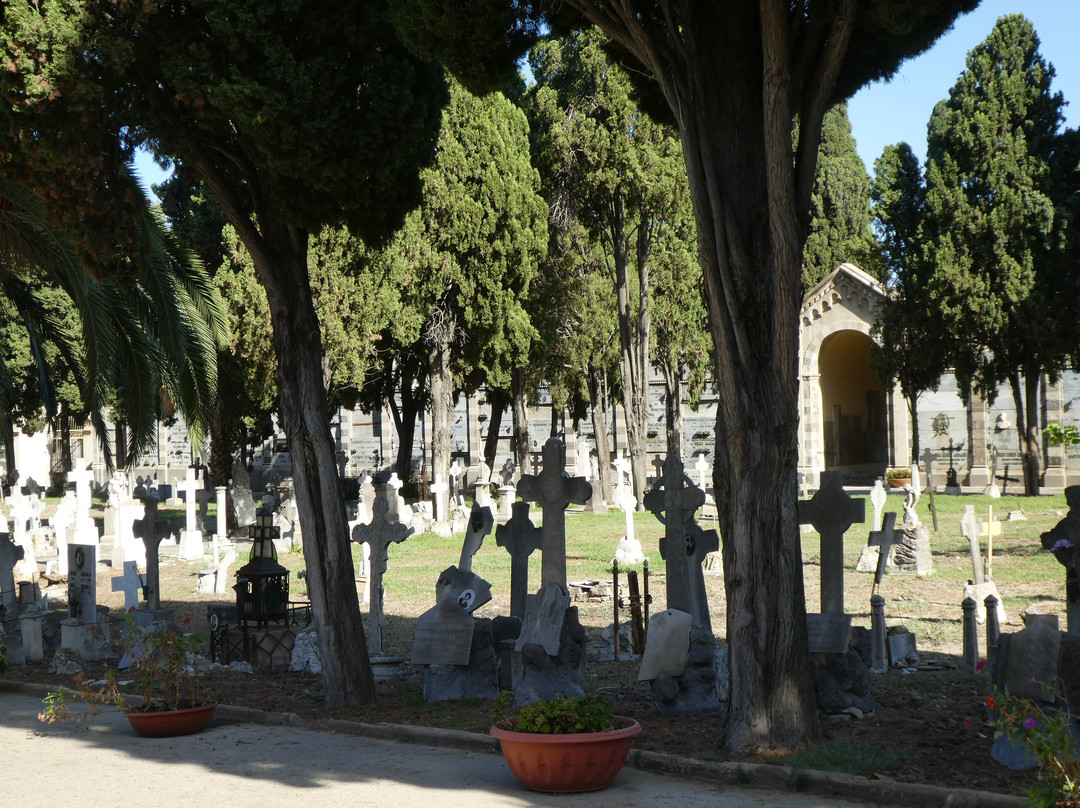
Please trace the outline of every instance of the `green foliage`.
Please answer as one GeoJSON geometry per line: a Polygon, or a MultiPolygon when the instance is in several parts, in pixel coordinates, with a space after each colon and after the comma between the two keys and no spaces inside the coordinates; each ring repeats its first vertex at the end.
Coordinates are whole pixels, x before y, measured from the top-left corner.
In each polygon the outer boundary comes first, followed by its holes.
{"type": "Polygon", "coordinates": [[[1058,446],[1060,445],[1068,447],[1080,445],[1080,429],[1073,425],[1062,425],[1057,422],[1049,422],[1043,431],[1048,445],[1058,446]]]}
{"type": "Polygon", "coordinates": [[[808,290],[836,269],[841,263],[851,262],[875,276],[879,263],[870,228],[870,179],[858,153],[848,117],[846,102],[831,108],[824,117],[817,166],[817,173],[811,197],[810,228],[803,250],[803,289],[808,290]]]}
{"type": "Polygon", "coordinates": [[[908,761],[911,755],[910,750],[894,747],[882,748],[866,742],[852,739],[840,739],[838,740],[812,744],[803,749],[785,756],[784,761],[786,765],[798,768],[825,771],[833,771],[856,775],[866,775],[899,767],[908,761]]]}
{"type": "Polygon", "coordinates": [[[591,694],[579,699],[561,695],[548,699],[542,699],[519,709],[516,720],[507,717],[506,712],[513,702],[513,694],[504,690],[494,702],[493,724],[510,728],[520,732],[544,734],[563,734],[605,732],[616,728],[611,706],[607,700],[596,694],[591,694]]]}
{"type": "Polygon", "coordinates": [[[1075,720],[1067,710],[1057,710],[1048,715],[1046,710],[1028,699],[1013,697],[1007,691],[993,694],[987,698],[987,706],[992,710],[997,710],[997,717],[991,722],[995,729],[995,737],[1005,736],[1011,743],[1022,745],[1038,763],[1039,775],[1037,784],[1025,790],[1028,808],[1054,808],[1058,806],[1080,804],[1080,761],[1070,727],[1075,720]]]}

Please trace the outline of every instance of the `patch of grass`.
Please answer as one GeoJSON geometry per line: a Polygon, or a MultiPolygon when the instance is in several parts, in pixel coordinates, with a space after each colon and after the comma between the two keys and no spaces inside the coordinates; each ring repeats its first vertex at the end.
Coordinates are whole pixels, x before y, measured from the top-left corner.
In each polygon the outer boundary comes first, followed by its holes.
{"type": "Polygon", "coordinates": [[[838,739],[816,744],[785,756],[784,763],[795,768],[839,772],[857,775],[866,775],[895,768],[904,764],[910,759],[911,752],[903,747],[883,749],[862,741],[850,739],[838,739]]]}

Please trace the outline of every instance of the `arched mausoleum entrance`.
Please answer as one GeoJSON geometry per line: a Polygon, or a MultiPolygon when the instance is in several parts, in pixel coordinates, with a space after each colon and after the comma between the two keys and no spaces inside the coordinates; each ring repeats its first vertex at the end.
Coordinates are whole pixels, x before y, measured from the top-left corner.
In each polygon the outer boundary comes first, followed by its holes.
{"type": "Polygon", "coordinates": [[[851,476],[878,475],[888,462],[888,421],[886,389],[877,373],[871,368],[869,362],[871,341],[869,335],[853,330],[845,330],[829,335],[822,343],[818,361],[822,403],[824,454],[825,470],[841,469],[851,476]]]}
{"type": "Polygon", "coordinates": [[[884,288],[872,277],[852,264],[843,264],[806,294],[801,312],[800,345],[801,356],[800,381],[799,469],[811,487],[817,484],[821,470],[844,470],[848,483],[867,484],[897,458],[910,455],[910,432],[904,401],[898,390],[887,386],[870,366],[871,329],[884,299],[884,288]]]}

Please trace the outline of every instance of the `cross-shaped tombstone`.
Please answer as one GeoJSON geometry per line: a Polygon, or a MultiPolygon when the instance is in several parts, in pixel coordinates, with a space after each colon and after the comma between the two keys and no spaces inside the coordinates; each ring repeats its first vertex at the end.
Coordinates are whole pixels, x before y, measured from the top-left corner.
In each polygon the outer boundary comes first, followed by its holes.
{"type": "Polygon", "coordinates": [[[658,484],[663,476],[664,461],[658,453],[653,459],[652,464],[654,468],[654,478],[658,484]]]}
{"type": "Polygon", "coordinates": [[[707,492],[709,485],[709,464],[704,453],[698,453],[695,468],[698,474],[698,485],[702,490],[707,492]]]}
{"type": "Polygon", "coordinates": [[[13,569],[15,564],[23,558],[23,548],[14,544],[11,540],[10,534],[6,529],[0,532],[0,605],[7,607],[13,605],[17,600],[17,589],[16,589],[13,569]]]}
{"type": "Polygon", "coordinates": [[[820,536],[821,574],[821,612],[842,614],[844,610],[844,585],[843,538],[845,532],[852,524],[865,522],[865,500],[851,498],[843,488],[843,471],[822,471],[820,477],[820,488],[810,500],[803,500],[798,503],[800,524],[811,524],[820,536]]]}
{"type": "Polygon", "coordinates": [[[390,521],[388,499],[385,495],[376,497],[373,506],[373,513],[371,523],[367,525],[359,524],[353,528],[352,541],[360,543],[367,543],[371,547],[370,570],[370,591],[368,651],[372,657],[384,657],[382,639],[382,627],[386,622],[383,610],[384,593],[382,583],[383,576],[387,568],[389,543],[394,542],[401,542],[413,533],[413,529],[406,525],[390,521]]]}
{"type": "Polygon", "coordinates": [[[542,585],[556,583],[566,592],[565,509],[570,503],[585,504],[591,496],[592,487],[583,477],[569,477],[564,470],[565,456],[562,442],[557,438],[551,438],[545,443],[543,451],[543,471],[538,475],[523,475],[519,481],[518,493],[526,502],[536,502],[542,507],[542,585]]]}
{"type": "Polygon", "coordinates": [[[179,554],[182,559],[201,558],[204,553],[202,533],[198,526],[196,513],[197,499],[198,492],[203,490],[203,481],[196,476],[196,469],[188,467],[184,481],[177,486],[177,491],[184,493],[185,503],[185,528],[181,535],[179,554]]]}
{"type": "Polygon", "coordinates": [[[111,579],[112,592],[118,592],[123,591],[125,596],[125,611],[128,612],[139,607],[139,593],[144,587],[143,577],[138,574],[136,561],[125,561],[123,565],[123,575],[111,579]]]}
{"type": "Polygon", "coordinates": [[[448,500],[449,486],[446,482],[441,480],[437,472],[434,474],[434,482],[429,486],[429,490],[432,496],[433,508],[433,516],[435,520],[445,520],[449,518],[448,500]]]}
{"type": "Polygon", "coordinates": [[[463,545],[458,566],[460,570],[472,572],[472,558],[479,550],[486,536],[491,532],[494,522],[490,507],[483,507],[474,503],[466,531],[466,536],[463,545]]]}
{"type": "Polygon", "coordinates": [[[10,505],[11,531],[13,540],[23,551],[20,567],[22,574],[26,574],[36,569],[36,560],[33,543],[27,530],[29,521],[33,513],[30,497],[20,494],[12,496],[10,505]]]}
{"type": "Polygon", "coordinates": [[[506,523],[496,528],[496,544],[507,550],[511,557],[511,595],[510,616],[524,619],[525,607],[528,590],[528,576],[529,556],[541,546],[542,530],[534,525],[529,517],[530,506],[528,502],[518,500],[512,504],[512,516],[506,523]]]}
{"type": "Polygon", "coordinates": [[[402,515],[400,491],[404,484],[395,471],[391,474],[386,483],[385,493],[388,509],[388,519],[395,522],[400,521],[402,515]]]}
{"type": "Polygon", "coordinates": [[[70,471],[67,475],[67,482],[75,484],[75,488],[77,500],[78,510],[80,514],[87,513],[91,506],[91,493],[90,484],[94,477],[93,471],[89,468],[76,469],[70,471]]]}
{"type": "Polygon", "coordinates": [[[689,559],[695,552],[687,526],[692,520],[695,513],[705,502],[705,495],[684,472],[682,461],[677,455],[669,454],[664,464],[664,475],[656,487],[646,494],[644,501],[645,508],[653,513],[665,527],[665,535],[660,544],[660,551],[667,564],[667,607],[694,615],[701,610],[694,607],[689,559]]]}
{"type": "Polygon", "coordinates": [[[870,531],[867,545],[877,547],[879,552],[872,594],[876,594],[877,589],[888,566],[891,549],[895,539],[895,525],[897,514],[893,511],[884,514],[881,530],[870,531]]]}
{"type": "Polygon", "coordinates": [[[162,538],[158,531],[157,524],[158,500],[142,487],[136,489],[134,496],[144,504],[144,514],[142,518],[133,520],[132,528],[134,536],[142,541],[146,556],[146,568],[144,594],[148,611],[154,612],[161,608],[159,566],[159,545],[162,538]]]}
{"type": "Polygon", "coordinates": [[[455,599],[458,607],[466,613],[471,613],[491,600],[491,584],[472,572],[472,558],[482,545],[484,539],[491,531],[494,519],[490,508],[474,503],[468,524],[458,566],[449,568],[443,572],[437,585],[437,598],[445,604],[449,596],[455,599]]]}
{"type": "Polygon", "coordinates": [[[693,560],[688,571],[689,594],[694,624],[702,626],[711,633],[711,619],[705,585],[703,564],[709,554],[720,550],[719,534],[715,529],[705,530],[692,521],[687,524],[687,557],[693,560]]]}
{"type": "Polygon", "coordinates": [[[979,522],[974,510],[974,506],[966,505],[961,520],[961,527],[962,535],[968,539],[973,567],[973,579],[977,585],[984,583],[983,570],[979,540],[981,530],[979,522]]]}

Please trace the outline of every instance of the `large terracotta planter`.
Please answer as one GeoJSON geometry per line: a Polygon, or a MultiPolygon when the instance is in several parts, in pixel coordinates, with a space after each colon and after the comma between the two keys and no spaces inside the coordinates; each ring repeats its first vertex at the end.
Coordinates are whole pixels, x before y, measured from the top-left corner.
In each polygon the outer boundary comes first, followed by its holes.
{"type": "Polygon", "coordinates": [[[195,733],[206,727],[212,718],[217,702],[206,705],[173,711],[149,711],[127,710],[125,714],[134,729],[144,737],[173,737],[195,733]]]}
{"type": "Polygon", "coordinates": [[[527,789],[538,791],[558,793],[591,791],[603,789],[609,785],[626,761],[632,738],[641,731],[640,724],[629,717],[614,716],[623,726],[618,729],[594,733],[556,734],[525,733],[493,726],[489,733],[499,740],[505,758],[511,770],[527,789]]]}
{"type": "Polygon", "coordinates": [[[911,477],[902,477],[898,478],[887,478],[887,481],[890,486],[894,488],[901,488],[905,485],[911,483],[912,479],[911,477]]]}

